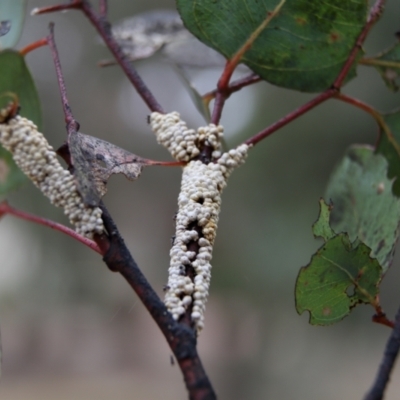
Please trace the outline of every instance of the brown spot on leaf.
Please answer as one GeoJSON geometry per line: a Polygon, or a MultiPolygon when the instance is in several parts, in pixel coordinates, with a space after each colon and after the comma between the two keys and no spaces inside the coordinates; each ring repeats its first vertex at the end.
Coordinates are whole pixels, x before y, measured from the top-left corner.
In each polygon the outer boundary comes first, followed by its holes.
{"type": "Polygon", "coordinates": [[[295,20],[297,24],[301,25],[305,25],[307,22],[307,20],[305,18],[301,17],[296,17],[295,20]]]}
{"type": "Polygon", "coordinates": [[[322,314],[325,316],[329,316],[331,313],[332,312],[330,307],[326,307],[322,310],[322,314]]]}
{"type": "Polygon", "coordinates": [[[332,43],[337,42],[340,38],[340,34],[336,32],[331,32],[329,36],[329,41],[332,43]]]}

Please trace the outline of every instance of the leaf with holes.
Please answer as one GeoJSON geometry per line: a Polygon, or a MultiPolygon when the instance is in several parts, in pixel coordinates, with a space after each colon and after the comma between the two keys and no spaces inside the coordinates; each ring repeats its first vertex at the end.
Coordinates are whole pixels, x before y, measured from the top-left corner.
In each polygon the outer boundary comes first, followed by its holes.
{"type": "Polygon", "coordinates": [[[135,180],[139,177],[144,166],[159,164],[156,162],[141,158],[115,145],[92,136],[77,132],[68,136],[68,146],[71,163],[74,169],[74,176],[80,193],[85,203],[91,206],[98,206],[102,197],[105,195],[107,190],[106,185],[109,178],[112,174],[122,173],[130,180],[135,180]]]}
{"type": "MultiPolygon", "coordinates": [[[[287,0],[279,12],[262,31],[242,58],[242,62],[264,79],[276,85],[306,92],[318,92],[327,89],[333,82],[347,59],[352,48],[365,23],[368,10],[368,2],[364,0],[345,1],[341,0],[320,1],[310,0],[287,0]]],[[[186,27],[200,40],[230,59],[255,33],[278,4],[280,0],[177,0],[178,9],[186,27]]],[[[352,68],[347,79],[355,77],[355,69],[352,68]]]]}
{"type": "MultiPolygon", "coordinates": [[[[11,100],[15,100],[14,96],[16,96],[21,107],[20,114],[36,123],[40,130],[41,118],[40,101],[33,80],[23,57],[19,53],[12,50],[5,50],[0,53],[0,108],[4,109],[11,100]]],[[[29,181],[26,177],[15,164],[10,153],[5,150],[0,145],[0,196],[3,197],[23,183],[29,181]]]]}
{"type": "Polygon", "coordinates": [[[381,279],[382,269],[378,261],[370,256],[371,249],[361,242],[352,243],[347,234],[342,233],[328,240],[314,255],[308,265],[300,270],[296,283],[296,310],[300,315],[305,311],[310,311],[310,323],[314,325],[328,325],[340,321],[349,314],[352,308],[361,303],[376,305],[378,293],[378,286],[381,279]]]}
{"type": "Polygon", "coordinates": [[[385,273],[392,263],[395,247],[399,234],[398,229],[400,218],[400,200],[392,194],[392,183],[387,177],[387,161],[380,155],[375,154],[372,148],[365,146],[352,146],[348,150],[330,178],[325,196],[333,202],[333,208],[330,219],[331,226],[337,233],[346,232],[352,241],[357,238],[372,249],[371,256],[377,258],[385,273]]]}
{"type": "Polygon", "coordinates": [[[396,92],[399,88],[400,68],[400,43],[398,42],[393,45],[393,46],[381,53],[374,57],[370,57],[360,60],[360,64],[371,66],[375,67],[380,74],[386,85],[389,89],[396,92]]]}

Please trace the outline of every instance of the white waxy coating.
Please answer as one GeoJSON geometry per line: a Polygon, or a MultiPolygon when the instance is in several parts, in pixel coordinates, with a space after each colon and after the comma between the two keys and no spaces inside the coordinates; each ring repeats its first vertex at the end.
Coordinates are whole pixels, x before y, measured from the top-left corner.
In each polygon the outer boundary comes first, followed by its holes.
{"type": "Polygon", "coordinates": [[[86,206],[83,201],[78,191],[72,175],[68,170],[64,169],[57,159],[57,155],[46,139],[37,129],[36,125],[27,119],[20,116],[16,116],[5,123],[0,123],[0,142],[4,148],[12,153],[14,161],[20,168],[55,206],[63,208],[65,213],[79,234],[90,237],[95,233],[102,233],[104,228],[101,216],[102,212],[100,208],[86,206]]]}
{"type": "Polygon", "coordinates": [[[169,150],[173,157],[178,161],[189,161],[200,154],[200,149],[204,143],[214,148],[214,150],[219,150],[220,146],[220,140],[223,135],[223,128],[220,124],[218,126],[211,124],[209,126],[200,128],[196,131],[188,128],[186,123],[180,119],[180,114],[176,112],[165,114],[154,112],[150,116],[150,123],[153,131],[156,135],[157,141],[169,150]]]}
{"type": "Polygon", "coordinates": [[[247,155],[248,145],[242,145],[226,153],[220,154],[220,141],[223,130],[222,126],[211,125],[199,128],[196,133],[186,127],[185,123],[179,119],[179,114],[174,112],[166,115],[155,113],[151,114],[151,125],[157,136],[159,143],[164,145],[178,161],[190,161],[183,169],[180,193],[178,199],[178,212],[176,216],[176,229],[174,243],[170,251],[170,259],[169,275],[165,300],[165,304],[177,321],[189,308],[197,331],[201,330],[204,325],[204,313],[210,285],[212,252],[215,239],[221,203],[221,193],[233,169],[243,163],[247,155]],[[212,156],[218,159],[208,164],[191,159],[201,153],[198,145],[206,144],[213,148],[212,156]],[[196,243],[198,247],[198,252],[192,251],[187,247],[196,243]],[[192,267],[194,271],[193,281],[187,274],[192,267]],[[188,150],[185,154],[181,153],[181,148],[188,150]],[[179,142],[175,144],[174,139],[179,137],[179,142]],[[178,144],[180,151],[175,151],[178,144]]]}

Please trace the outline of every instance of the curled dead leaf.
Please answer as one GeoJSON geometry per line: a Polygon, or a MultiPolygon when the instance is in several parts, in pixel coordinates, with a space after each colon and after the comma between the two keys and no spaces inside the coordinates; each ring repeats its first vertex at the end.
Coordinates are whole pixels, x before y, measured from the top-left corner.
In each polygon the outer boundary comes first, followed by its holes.
{"type": "Polygon", "coordinates": [[[144,166],[157,164],[156,162],[142,158],[108,142],[86,134],[77,132],[68,136],[68,144],[70,156],[70,161],[74,169],[74,175],[78,189],[86,205],[94,206],[98,206],[102,197],[105,195],[107,190],[106,185],[109,178],[112,174],[122,173],[130,180],[135,180],[139,177],[144,166]]]}

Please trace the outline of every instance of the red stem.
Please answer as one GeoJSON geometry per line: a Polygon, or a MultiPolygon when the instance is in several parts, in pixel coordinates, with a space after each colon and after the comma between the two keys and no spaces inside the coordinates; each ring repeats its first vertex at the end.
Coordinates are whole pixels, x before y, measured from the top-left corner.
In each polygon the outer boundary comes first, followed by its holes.
{"type": "Polygon", "coordinates": [[[107,17],[108,9],[108,4],[107,0],[99,0],[99,13],[102,18],[106,18],[107,17]]]}
{"type": "Polygon", "coordinates": [[[379,18],[383,10],[385,0],[376,0],[375,4],[373,5],[371,9],[368,17],[367,22],[362,31],[358,37],[354,46],[353,47],[347,60],[339,74],[333,83],[333,87],[338,89],[342,86],[345,79],[349,71],[356,59],[357,55],[362,48],[362,46],[369,32],[375,23],[379,18]]]}
{"type": "Polygon", "coordinates": [[[22,56],[25,56],[30,52],[48,44],[47,38],[43,38],[28,45],[19,51],[22,56]]]}
{"type": "Polygon", "coordinates": [[[217,125],[220,120],[225,101],[230,96],[229,87],[229,83],[233,73],[243,56],[252,46],[254,42],[269,23],[279,12],[281,8],[284,4],[286,0],[281,0],[272,12],[267,12],[266,17],[257,28],[249,37],[246,41],[229,60],[227,60],[225,67],[218,82],[216,98],[212,115],[211,122],[217,125]]]}
{"type": "Polygon", "coordinates": [[[363,110],[371,115],[375,118],[380,115],[379,111],[378,111],[368,104],[363,102],[360,100],[344,94],[342,93],[338,93],[334,98],[341,101],[345,102],[363,110]]]}
{"type": "Polygon", "coordinates": [[[76,233],[73,229],[67,227],[59,223],[21,211],[11,207],[5,201],[0,204],[0,215],[9,214],[27,221],[33,222],[50,228],[61,232],[71,237],[100,254],[104,255],[97,244],[93,241],[76,233]]]}
{"type": "Polygon", "coordinates": [[[384,313],[380,313],[373,316],[372,319],[373,322],[381,324],[388,327],[393,328],[394,326],[394,322],[388,319],[384,313]]]}
{"type": "Polygon", "coordinates": [[[333,96],[337,93],[336,89],[331,88],[317,96],[317,97],[305,104],[285,116],[254,136],[246,140],[244,144],[250,145],[254,145],[267,137],[290,122],[296,119],[300,116],[333,96]]]}
{"type": "MultiPolygon", "coordinates": [[[[261,81],[262,79],[261,77],[254,73],[253,73],[234,81],[229,85],[228,90],[228,96],[229,96],[233,93],[238,91],[245,87],[261,81]]],[[[203,100],[208,103],[213,99],[215,98],[217,93],[217,89],[215,89],[211,91],[206,93],[202,96],[203,100]]]]}
{"type": "Polygon", "coordinates": [[[47,41],[50,48],[52,56],[56,71],[57,78],[63,107],[65,119],[67,126],[75,131],[79,130],[79,125],[74,118],[72,114],[71,108],[68,101],[65,83],[62,72],[62,70],[57,48],[55,43],[54,36],[54,23],[50,23],[49,28],[50,32],[47,38],[47,41]]]}

